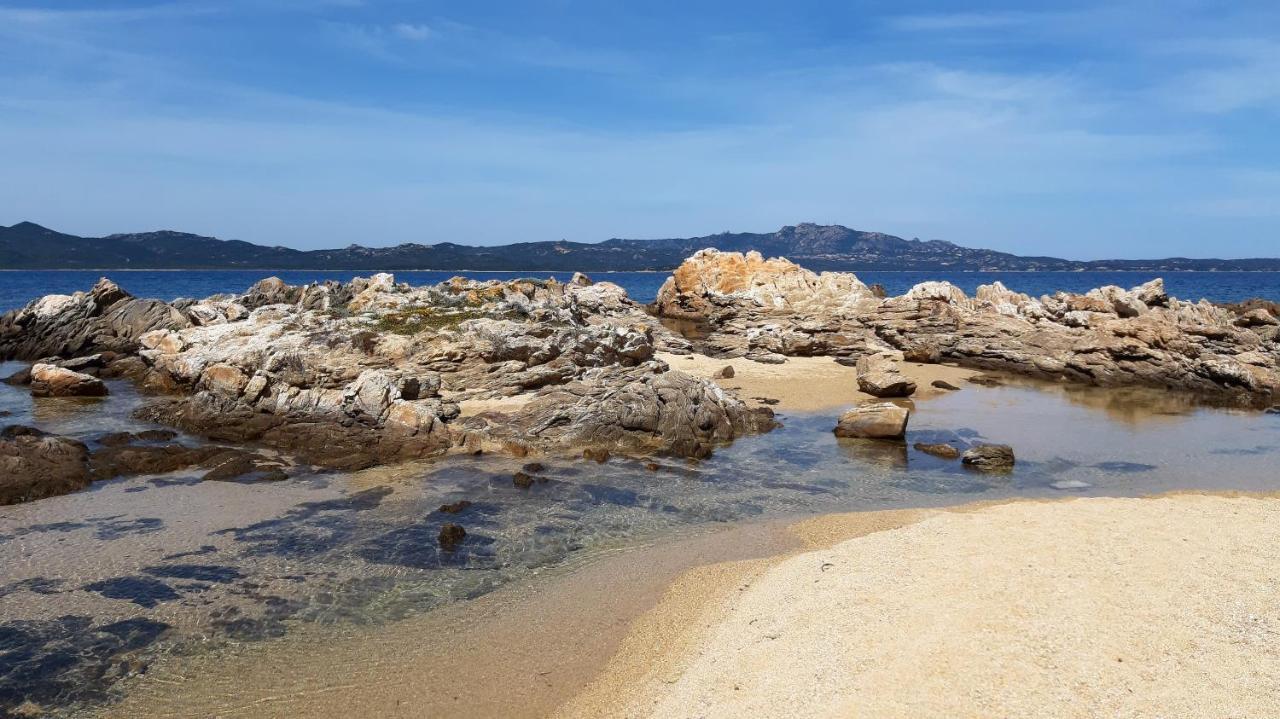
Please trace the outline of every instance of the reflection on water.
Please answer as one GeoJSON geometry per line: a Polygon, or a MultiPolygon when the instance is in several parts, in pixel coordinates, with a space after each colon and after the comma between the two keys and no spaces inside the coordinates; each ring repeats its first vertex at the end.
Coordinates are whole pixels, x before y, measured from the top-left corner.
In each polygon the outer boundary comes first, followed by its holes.
{"type": "MultiPolygon", "coordinates": [[[[100,483],[85,492],[0,510],[0,714],[28,700],[56,712],[108,700],[116,681],[162,656],[180,664],[183,653],[213,651],[229,643],[269,640],[307,624],[354,625],[388,622],[483,593],[542,568],[580,562],[625,544],[731,521],[856,509],[936,505],[1017,495],[1140,494],[1180,488],[1272,489],[1280,417],[1188,407],[1159,395],[1008,385],[968,389],[917,405],[907,442],[949,442],[959,447],[990,440],[1015,446],[1019,463],[1011,474],[983,475],[899,444],[836,439],[831,433],[836,413],[786,416],[783,429],[724,448],[706,462],[660,460],[656,472],[642,461],[619,458],[604,464],[543,461],[545,481],[518,488],[512,477],[524,461],[495,457],[461,458],[369,470],[352,475],[314,474],[267,486],[204,482],[183,473],[100,483]],[[467,537],[449,552],[436,539],[446,521],[463,525],[467,537]]],[[[90,440],[98,433],[141,428],[126,416],[138,399],[127,386],[112,384],[113,396],[98,404],[35,405],[19,388],[0,388],[0,406],[17,420],[90,440]]]]}

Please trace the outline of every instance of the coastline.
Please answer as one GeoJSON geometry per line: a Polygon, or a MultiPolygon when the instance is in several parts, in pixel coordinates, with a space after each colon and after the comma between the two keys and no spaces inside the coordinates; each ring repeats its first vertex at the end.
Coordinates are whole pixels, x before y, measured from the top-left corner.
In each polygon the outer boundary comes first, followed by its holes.
{"type": "Polygon", "coordinates": [[[1275,715],[1280,705],[1275,693],[1259,689],[1280,680],[1280,657],[1266,645],[1272,632],[1280,500],[1273,495],[1183,492],[1152,497],[990,502],[943,509],[824,515],[790,527],[808,549],[766,561],[688,573],[673,584],[658,606],[635,623],[621,650],[588,689],[562,707],[557,717],[722,716],[1142,716],[1275,715]],[[674,641],[663,632],[677,626],[674,641]]]}

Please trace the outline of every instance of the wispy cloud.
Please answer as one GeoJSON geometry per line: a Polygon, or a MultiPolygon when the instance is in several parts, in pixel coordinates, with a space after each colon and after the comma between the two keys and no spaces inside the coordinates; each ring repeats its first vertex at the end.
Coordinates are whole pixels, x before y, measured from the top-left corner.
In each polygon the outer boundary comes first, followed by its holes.
{"type": "Polygon", "coordinates": [[[908,32],[931,32],[938,33],[965,30],[984,30],[1017,26],[1046,17],[1042,14],[1019,12],[966,12],[961,13],[917,14],[898,15],[886,19],[885,24],[891,29],[908,32]]]}
{"type": "Polygon", "coordinates": [[[397,23],[391,28],[394,33],[404,39],[415,41],[423,41],[429,39],[435,34],[431,27],[425,24],[403,23],[397,23]]]}

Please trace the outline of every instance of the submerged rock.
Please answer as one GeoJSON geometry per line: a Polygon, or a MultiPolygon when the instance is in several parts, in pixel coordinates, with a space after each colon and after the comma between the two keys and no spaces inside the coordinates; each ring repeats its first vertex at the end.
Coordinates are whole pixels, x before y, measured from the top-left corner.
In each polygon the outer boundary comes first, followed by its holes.
{"type": "Polygon", "coordinates": [[[955,459],[961,455],[960,450],[950,444],[942,443],[918,443],[913,444],[913,448],[920,452],[944,459],[955,459]]]}
{"type": "Polygon", "coordinates": [[[863,404],[846,412],[840,417],[834,432],[837,437],[854,438],[887,439],[899,440],[904,438],[910,414],[909,409],[890,403],[863,404]]]}
{"type": "Polygon", "coordinates": [[[944,380],[939,379],[930,383],[932,387],[948,391],[958,391],[960,388],[944,380]]]}
{"type": "Polygon", "coordinates": [[[11,425],[0,431],[0,505],[8,505],[70,493],[90,485],[89,450],[83,443],[64,437],[51,435],[34,428],[18,425],[11,425]]]}
{"type": "Polygon", "coordinates": [[[962,463],[967,467],[982,471],[1006,471],[1012,469],[1015,463],[1014,449],[1007,445],[979,444],[965,451],[961,456],[962,463]]]}
{"type": "Polygon", "coordinates": [[[442,528],[438,536],[438,543],[442,550],[449,551],[454,551],[464,540],[467,534],[463,527],[455,523],[446,523],[442,528]]]}

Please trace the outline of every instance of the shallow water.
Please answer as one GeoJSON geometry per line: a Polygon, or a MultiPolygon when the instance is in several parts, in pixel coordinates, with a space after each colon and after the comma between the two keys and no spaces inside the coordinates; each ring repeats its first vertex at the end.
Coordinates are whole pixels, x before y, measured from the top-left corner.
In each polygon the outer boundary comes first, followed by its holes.
{"type": "MultiPolygon", "coordinates": [[[[1142,391],[1110,391],[1028,383],[991,388],[973,387],[918,404],[908,441],[1005,442],[1017,448],[1018,466],[1008,475],[981,475],[901,445],[833,438],[835,412],[783,416],[784,428],[722,448],[708,461],[663,460],[655,473],[638,461],[618,457],[604,464],[544,460],[546,481],[519,490],[510,477],[522,461],[498,457],[454,458],[348,474],[306,474],[279,484],[208,483],[185,473],[100,482],[86,492],[0,509],[0,712],[30,700],[54,713],[109,701],[117,679],[161,658],[180,667],[183,656],[237,643],[269,641],[308,625],[349,626],[380,625],[522,580],[542,569],[581,564],[619,547],[733,522],[862,509],[933,506],[1014,496],[1133,495],[1180,489],[1275,490],[1280,480],[1273,468],[1280,441],[1280,416],[1191,407],[1181,396],[1142,391]],[[435,538],[445,521],[464,525],[468,535],[457,551],[441,551],[435,538]],[[442,513],[439,505],[463,500],[473,503],[459,514],[442,513]]],[[[14,414],[0,422],[25,422],[92,441],[99,433],[144,427],[126,416],[139,399],[127,385],[112,383],[113,396],[99,403],[31,399],[20,389],[0,385],[0,409],[14,414]]]]}

